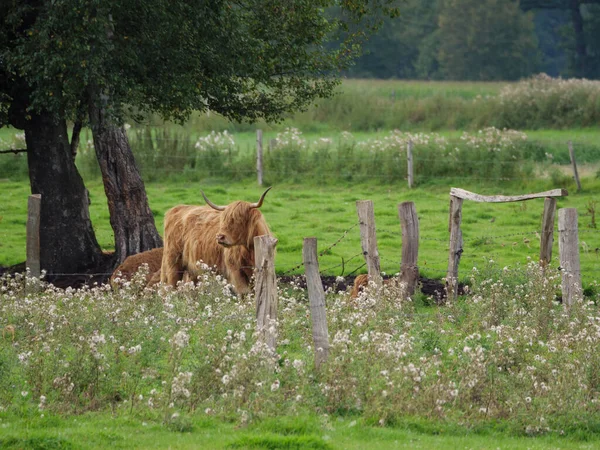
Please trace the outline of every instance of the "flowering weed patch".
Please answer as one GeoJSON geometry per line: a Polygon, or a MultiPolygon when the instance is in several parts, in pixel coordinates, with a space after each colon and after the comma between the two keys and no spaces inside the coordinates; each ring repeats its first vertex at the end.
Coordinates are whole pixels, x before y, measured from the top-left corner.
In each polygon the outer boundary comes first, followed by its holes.
{"type": "Polygon", "coordinates": [[[142,276],[112,292],[108,287],[63,291],[45,285],[40,293],[22,278],[3,279],[0,294],[0,326],[4,332],[0,345],[0,409],[5,413],[29,412],[62,414],[112,410],[114,415],[135,413],[182,431],[191,426],[186,417],[213,417],[247,425],[278,417],[316,414],[323,417],[351,414],[377,426],[398,424],[415,418],[471,428],[502,421],[514,432],[533,435],[548,433],[567,434],[597,426],[600,390],[600,359],[595,351],[600,342],[600,314],[594,302],[578,301],[569,310],[555,300],[561,282],[558,276],[546,276],[535,263],[526,267],[504,268],[502,277],[487,278],[487,268],[473,272],[469,295],[451,305],[432,308],[399,299],[398,291],[385,288],[381,293],[370,289],[353,301],[345,293],[327,292],[327,309],[331,347],[329,361],[318,371],[314,369],[309,306],[305,291],[296,284],[280,288],[277,351],[273,353],[256,339],[254,299],[237,299],[222,278],[207,273],[197,284],[181,284],[176,288],[142,289],[142,276]]]}
{"type": "Polygon", "coordinates": [[[299,130],[291,129],[291,137],[277,140],[277,146],[265,155],[265,176],[269,182],[280,182],[292,179],[300,182],[312,176],[320,183],[353,182],[392,183],[403,181],[407,178],[407,154],[409,143],[413,146],[414,171],[417,182],[426,183],[441,177],[464,176],[481,180],[522,180],[534,174],[534,164],[530,154],[526,134],[512,130],[501,130],[491,127],[472,133],[465,132],[458,139],[445,137],[435,133],[413,133],[394,130],[380,138],[356,140],[350,132],[344,132],[337,141],[329,138],[320,138],[309,146],[299,130]]]}

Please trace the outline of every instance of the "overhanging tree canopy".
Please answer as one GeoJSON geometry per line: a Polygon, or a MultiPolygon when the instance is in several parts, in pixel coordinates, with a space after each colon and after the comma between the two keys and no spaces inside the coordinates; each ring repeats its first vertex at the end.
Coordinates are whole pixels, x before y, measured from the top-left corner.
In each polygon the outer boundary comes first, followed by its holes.
{"type": "MultiPolygon", "coordinates": [[[[167,119],[183,120],[194,110],[212,110],[234,120],[277,119],[286,113],[301,109],[316,98],[330,95],[337,82],[339,70],[346,67],[358,53],[360,43],[378,22],[381,14],[393,14],[392,0],[289,0],[190,1],[136,0],[29,0],[0,3],[0,126],[9,125],[25,130],[32,191],[42,193],[49,208],[42,206],[42,267],[52,272],[93,268],[102,257],[90,224],[85,189],[72,160],[66,130],[66,122],[92,116],[99,128],[109,123],[108,132],[115,131],[113,145],[123,142],[117,128],[132,107],[137,112],[157,112],[167,119]],[[338,9],[335,18],[327,13],[329,7],[338,9]],[[336,46],[325,46],[332,37],[338,39],[336,46]]],[[[106,171],[116,173],[125,164],[129,150],[128,145],[113,154],[108,147],[97,153],[106,171]]]]}
{"type": "Polygon", "coordinates": [[[167,119],[184,119],[193,110],[211,110],[236,120],[264,118],[272,121],[284,113],[300,109],[316,97],[330,94],[340,69],[345,68],[357,54],[357,46],[377,20],[377,13],[390,12],[391,0],[358,1],[306,0],[176,1],[64,0],[13,2],[0,10],[6,18],[2,26],[5,32],[12,28],[21,30],[11,41],[12,47],[3,57],[6,69],[23,77],[31,89],[30,107],[41,108],[72,119],[82,102],[82,96],[90,85],[110,94],[112,113],[122,119],[124,105],[134,106],[137,110],[159,112],[167,119]],[[335,48],[324,45],[341,32],[345,32],[343,41],[335,48]],[[333,5],[342,11],[334,18],[325,11],[333,5]]]}

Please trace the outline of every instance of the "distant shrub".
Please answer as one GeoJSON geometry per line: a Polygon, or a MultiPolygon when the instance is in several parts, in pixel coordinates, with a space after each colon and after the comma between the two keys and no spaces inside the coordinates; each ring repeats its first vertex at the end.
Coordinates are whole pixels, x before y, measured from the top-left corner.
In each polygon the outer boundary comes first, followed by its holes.
{"type": "Polygon", "coordinates": [[[524,129],[584,127],[597,125],[600,120],[600,81],[593,80],[552,78],[544,74],[540,74],[515,84],[508,85],[502,89],[498,96],[490,100],[493,104],[501,121],[501,126],[524,129]]]}

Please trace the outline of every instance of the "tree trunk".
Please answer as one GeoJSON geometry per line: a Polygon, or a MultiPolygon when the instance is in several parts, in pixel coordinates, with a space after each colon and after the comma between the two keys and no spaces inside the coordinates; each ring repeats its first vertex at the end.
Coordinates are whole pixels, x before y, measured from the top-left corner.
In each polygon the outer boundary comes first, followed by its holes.
{"type": "Polygon", "coordinates": [[[80,141],[80,135],[83,125],[82,120],[77,119],[74,123],[72,132],[72,136],[70,145],[73,161],[76,157],[80,141]]]}
{"type": "Polygon", "coordinates": [[[585,40],[583,19],[580,8],[580,0],[569,0],[569,7],[571,14],[571,20],[572,20],[575,37],[575,68],[577,77],[587,77],[587,50],[585,40]]]}
{"type": "Polygon", "coordinates": [[[55,121],[50,114],[42,113],[23,123],[28,152],[29,175],[32,194],[41,194],[40,245],[40,268],[48,272],[47,280],[58,283],[69,274],[82,273],[99,268],[105,260],[95,236],[89,214],[89,199],[87,191],[74,163],[69,143],[65,120],[55,121]]]}
{"type": "Polygon", "coordinates": [[[90,119],[95,149],[102,175],[110,216],[110,220],[115,239],[115,264],[120,264],[127,256],[158,247],[162,247],[162,240],[156,228],[153,216],[150,210],[144,184],[137,167],[124,128],[113,124],[107,115],[99,95],[90,95],[89,110],[90,119]]]}

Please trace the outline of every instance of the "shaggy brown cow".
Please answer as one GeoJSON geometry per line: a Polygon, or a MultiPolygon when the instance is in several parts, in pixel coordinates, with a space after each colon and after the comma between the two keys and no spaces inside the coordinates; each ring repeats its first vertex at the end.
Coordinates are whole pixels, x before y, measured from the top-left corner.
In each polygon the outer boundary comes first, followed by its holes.
{"type": "Polygon", "coordinates": [[[114,286],[115,280],[117,278],[124,280],[130,280],[133,276],[141,267],[144,263],[148,265],[149,271],[146,277],[146,283],[148,287],[160,281],[160,271],[163,255],[163,247],[146,251],[133,255],[127,257],[114,271],[110,278],[110,284],[114,286]]]}
{"type": "Polygon", "coordinates": [[[249,292],[250,279],[253,275],[254,263],[254,237],[271,234],[269,228],[259,209],[262,205],[265,196],[271,188],[267,188],[256,204],[243,201],[235,201],[226,206],[216,206],[201,192],[208,206],[179,205],[172,208],[164,215],[164,251],[161,270],[161,281],[172,286],[182,279],[182,273],[186,270],[191,279],[195,279],[203,270],[196,264],[200,261],[212,268],[213,267],[231,283],[238,294],[245,294],[249,292]]]}

